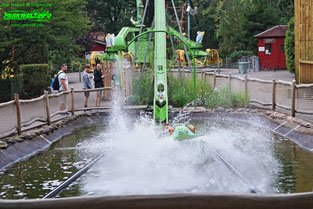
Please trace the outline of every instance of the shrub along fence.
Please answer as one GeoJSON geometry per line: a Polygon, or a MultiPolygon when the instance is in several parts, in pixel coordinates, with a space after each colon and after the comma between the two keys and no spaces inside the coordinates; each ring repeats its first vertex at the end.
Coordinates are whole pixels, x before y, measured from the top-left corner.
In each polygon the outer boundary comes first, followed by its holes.
{"type": "Polygon", "coordinates": [[[3,80],[0,79],[0,91],[1,93],[0,102],[6,102],[14,99],[14,93],[20,94],[22,93],[23,85],[23,74],[18,74],[20,75],[3,80]]]}
{"type": "MultiPolygon", "coordinates": [[[[47,90],[42,96],[35,99],[27,100],[20,100],[18,95],[15,93],[15,100],[0,104],[0,116],[2,122],[0,128],[0,138],[16,133],[20,134],[24,130],[39,125],[48,124],[49,126],[52,122],[60,119],[60,113],[69,113],[74,116],[75,111],[81,111],[91,109],[97,110],[110,108],[107,103],[102,103],[100,107],[96,107],[91,105],[87,108],[83,107],[84,92],[90,92],[89,104],[94,104],[93,100],[97,91],[104,90],[106,96],[108,91],[112,90],[111,86],[106,88],[87,90],[74,90],[72,87],[71,91],[53,94],[48,94],[47,90]],[[59,100],[66,94],[66,110],[62,112],[59,109],[59,100]]],[[[213,88],[220,89],[228,87],[232,93],[243,92],[250,97],[250,103],[270,108],[273,110],[280,108],[289,111],[293,118],[297,113],[313,115],[313,84],[298,85],[294,82],[288,82],[277,80],[263,80],[237,76],[218,74],[201,70],[197,74],[197,76],[210,84],[213,88]]],[[[183,71],[183,77],[192,76],[191,71],[183,71]]]]}
{"type": "Polygon", "coordinates": [[[28,64],[26,65],[20,65],[20,70],[23,74],[24,76],[23,91],[22,97],[25,98],[32,98],[37,97],[43,94],[44,90],[48,90],[48,86],[49,88],[51,82],[50,75],[50,69],[48,64],[28,64]]]}
{"type": "MultiPolygon", "coordinates": [[[[313,115],[313,84],[304,84],[296,85],[296,81],[290,82],[275,79],[271,80],[264,80],[253,78],[248,78],[248,74],[243,77],[231,75],[219,74],[215,71],[216,72],[209,72],[203,71],[197,75],[204,79],[211,84],[212,84],[213,88],[221,89],[227,87],[233,92],[243,92],[250,97],[250,103],[260,105],[264,107],[270,107],[274,112],[278,108],[289,111],[292,117],[295,117],[296,113],[304,114],[313,115]]],[[[192,75],[191,71],[183,71],[184,74],[188,73],[190,77],[192,75]]]]}

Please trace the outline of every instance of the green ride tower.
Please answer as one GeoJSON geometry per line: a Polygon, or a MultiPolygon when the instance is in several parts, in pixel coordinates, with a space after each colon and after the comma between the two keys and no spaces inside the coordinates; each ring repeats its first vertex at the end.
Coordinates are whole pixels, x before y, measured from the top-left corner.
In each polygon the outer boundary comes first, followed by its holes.
{"type": "MultiPolygon", "coordinates": [[[[155,32],[155,41],[154,64],[154,106],[153,117],[155,121],[168,123],[168,105],[167,82],[167,75],[166,52],[166,33],[162,32],[155,32]]],[[[166,29],[165,0],[154,0],[154,6],[155,30],[158,31],[166,31],[166,29]]]]}

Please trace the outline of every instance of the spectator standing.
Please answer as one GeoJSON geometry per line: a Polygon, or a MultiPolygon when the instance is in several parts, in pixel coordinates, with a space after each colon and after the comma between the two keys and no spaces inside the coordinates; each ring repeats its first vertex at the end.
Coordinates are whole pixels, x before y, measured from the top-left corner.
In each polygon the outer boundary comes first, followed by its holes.
{"type": "MultiPolygon", "coordinates": [[[[104,86],[103,79],[105,76],[106,75],[102,75],[101,69],[101,65],[99,64],[97,64],[96,69],[94,71],[94,82],[95,88],[103,88],[104,86]]],[[[97,91],[96,94],[95,106],[98,107],[100,106],[100,102],[102,93],[101,89],[100,91],[97,91]]]]}
{"type": "MultiPolygon", "coordinates": [[[[58,73],[59,74],[58,79],[60,86],[59,90],[57,91],[60,93],[66,91],[68,91],[68,86],[69,82],[68,81],[67,74],[65,73],[67,70],[67,64],[62,64],[61,69],[58,73]]],[[[60,111],[64,111],[66,108],[66,95],[64,94],[60,96],[60,111]]]]}
{"type": "MultiPolygon", "coordinates": [[[[83,76],[83,88],[84,90],[88,89],[92,89],[92,87],[89,77],[90,66],[87,64],[86,64],[84,69],[83,76]]],[[[84,102],[84,107],[85,109],[88,105],[88,100],[90,93],[91,92],[84,92],[84,97],[85,95],[84,102]]]]}

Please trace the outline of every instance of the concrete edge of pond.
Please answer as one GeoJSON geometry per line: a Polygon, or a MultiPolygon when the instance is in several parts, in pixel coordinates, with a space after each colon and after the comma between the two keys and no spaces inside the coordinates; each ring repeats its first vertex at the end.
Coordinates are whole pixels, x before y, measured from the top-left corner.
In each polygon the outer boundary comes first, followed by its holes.
{"type": "Polygon", "coordinates": [[[193,208],[198,209],[227,209],[231,208],[252,209],[293,209],[297,208],[306,209],[312,209],[313,201],[313,193],[285,194],[262,195],[242,194],[226,194],[211,193],[207,194],[179,194],[157,195],[144,195],[122,196],[88,196],[53,199],[37,200],[0,200],[0,209],[21,209],[54,209],[58,208],[67,209],[122,209],[120,208],[127,209],[144,209],[148,208],[153,209],[179,209],[189,209],[193,208]]]}
{"type": "Polygon", "coordinates": [[[0,149],[0,171],[3,172],[7,168],[18,162],[25,160],[34,155],[49,148],[52,144],[60,140],[64,136],[70,134],[78,128],[87,125],[91,125],[103,121],[103,116],[108,115],[108,112],[100,112],[102,113],[87,114],[83,114],[75,116],[65,118],[62,120],[55,123],[50,126],[46,126],[25,132],[20,136],[14,136],[7,139],[8,146],[4,149],[0,149]]]}

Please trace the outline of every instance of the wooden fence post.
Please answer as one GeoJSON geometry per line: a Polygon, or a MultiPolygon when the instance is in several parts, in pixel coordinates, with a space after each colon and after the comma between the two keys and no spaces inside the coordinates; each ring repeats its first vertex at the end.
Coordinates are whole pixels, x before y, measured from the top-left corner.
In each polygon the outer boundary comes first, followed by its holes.
{"type": "Polygon", "coordinates": [[[248,75],[245,75],[244,82],[244,87],[245,95],[248,95],[248,75]]]}
{"type": "Polygon", "coordinates": [[[45,100],[46,106],[45,104],[46,108],[46,115],[47,125],[51,125],[51,121],[49,107],[49,102],[48,91],[44,91],[45,100]]]}
{"type": "Polygon", "coordinates": [[[276,107],[276,79],[273,79],[272,82],[272,110],[275,111],[276,107]]]}
{"type": "Polygon", "coordinates": [[[71,114],[74,115],[75,114],[75,110],[74,95],[74,88],[72,87],[70,92],[71,96],[71,114]]]}
{"type": "Polygon", "coordinates": [[[216,70],[214,72],[213,83],[213,87],[215,90],[216,86],[216,70]]]}
{"type": "Polygon", "coordinates": [[[21,122],[21,114],[20,107],[19,96],[18,94],[14,94],[15,102],[17,117],[17,131],[18,135],[21,135],[22,131],[21,132],[22,127],[21,122]]]}
{"type": "Polygon", "coordinates": [[[295,108],[296,92],[296,82],[295,79],[292,83],[292,92],[291,99],[292,99],[291,103],[291,107],[292,117],[295,117],[296,110],[295,108]]]}

